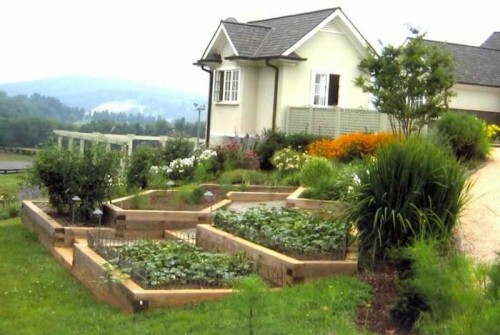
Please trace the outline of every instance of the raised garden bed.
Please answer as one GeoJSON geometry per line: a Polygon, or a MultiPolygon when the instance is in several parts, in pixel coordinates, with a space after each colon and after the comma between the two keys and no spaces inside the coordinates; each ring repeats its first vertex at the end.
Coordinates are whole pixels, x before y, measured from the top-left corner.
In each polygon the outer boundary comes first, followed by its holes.
{"type": "Polygon", "coordinates": [[[348,203],[340,201],[320,200],[301,198],[302,193],[307,189],[303,187],[300,187],[297,189],[287,197],[286,202],[287,207],[293,208],[293,207],[302,209],[317,210],[326,210],[331,212],[339,216],[345,213],[348,208],[348,203]]]}
{"type": "Polygon", "coordinates": [[[277,285],[286,285],[298,283],[325,276],[341,274],[350,274],[356,271],[357,263],[347,251],[347,233],[348,227],[337,219],[325,217],[318,217],[319,213],[314,214],[283,208],[259,207],[250,210],[244,213],[239,213],[231,211],[219,211],[216,215],[214,223],[215,227],[207,225],[197,225],[196,244],[207,250],[215,250],[232,253],[237,252],[245,252],[249,258],[256,262],[262,276],[271,281],[278,280],[277,285]]]}
{"type": "Polygon", "coordinates": [[[244,252],[246,256],[255,263],[259,273],[262,277],[279,286],[287,286],[310,281],[324,277],[340,275],[351,275],[357,272],[357,262],[356,255],[348,252],[344,260],[301,260],[288,256],[233,235],[218,229],[208,224],[199,224],[196,229],[196,244],[206,250],[228,253],[237,253],[244,252]]]}
{"type": "Polygon", "coordinates": [[[73,261],[71,271],[84,285],[92,291],[97,298],[118,307],[127,312],[137,312],[167,306],[175,306],[210,300],[220,299],[232,293],[233,289],[223,288],[201,289],[179,289],[169,290],[159,289],[155,290],[142,288],[131,279],[117,280],[105,280],[111,275],[120,275],[115,272],[110,274],[109,268],[105,265],[109,263],[88,246],[83,240],[79,243],[75,243],[74,248],[73,261]]]}
{"type": "MultiPolygon", "coordinates": [[[[72,245],[74,239],[86,237],[87,233],[91,232],[95,232],[99,229],[96,227],[89,227],[67,226],[63,225],[57,217],[52,216],[43,210],[49,207],[47,202],[35,202],[26,200],[22,202],[21,219],[27,229],[35,233],[39,239],[41,243],[48,247],[68,247],[72,245]]],[[[116,229],[107,227],[102,227],[101,231],[109,233],[114,233],[116,229]]]]}
{"type": "MultiPolygon", "coordinates": [[[[224,208],[230,204],[232,200],[237,201],[265,201],[271,198],[285,199],[295,188],[283,187],[253,186],[242,185],[229,187],[215,184],[204,184],[199,186],[204,190],[208,190],[219,197],[210,202],[202,198],[200,206],[196,207],[198,210],[179,210],[181,209],[194,208],[189,206],[180,206],[176,205],[178,210],[138,209],[126,209],[119,206],[121,204],[127,203],[133,196],[117,199],[110,204],[106,204],[104,210],[104,221],[109,225],[116,228],[118,236],[123,236],[130,234],[140,233],[146,230],[157,237],[162,237],[165,230],[174,230],[195,228],[198,223],[204,223],[209,222],[212,212],[220,208],[224,208]],[[226,192],[232,189],[236,190],[228,194],[229,200],[226,196],[226,192]]],[[[175,191],[157,191],[153,190],[142,193],[143,196],[153,196],[156,202],[165,204],[168,202],[164,196],[170,196],[171,200],[175,199],[175,191]]]]}

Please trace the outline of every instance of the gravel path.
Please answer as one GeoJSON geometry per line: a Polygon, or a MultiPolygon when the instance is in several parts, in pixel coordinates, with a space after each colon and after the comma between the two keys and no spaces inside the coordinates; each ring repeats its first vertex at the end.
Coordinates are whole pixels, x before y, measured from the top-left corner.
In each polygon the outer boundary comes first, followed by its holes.
{"type": "Polygon", "coordinates": [[[0,169],[21,169],[30,167],[33,163],[30,161],[0,161],[0,169]]]}
{"type": "Polygon", "coordinates": [[[465,208],[461,216],[458,234],[461,249],[468,255],[481,262],[493,262],[497,256],[495,252],[500,252],[500,148],[493,148],[490,160],[470,177],[473,183],[470,193],[470,199],[465,208]]]}

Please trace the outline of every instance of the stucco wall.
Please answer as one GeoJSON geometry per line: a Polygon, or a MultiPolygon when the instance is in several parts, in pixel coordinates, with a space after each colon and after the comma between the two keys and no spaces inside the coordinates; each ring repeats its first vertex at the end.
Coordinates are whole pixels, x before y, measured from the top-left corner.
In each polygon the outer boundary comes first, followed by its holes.
{"type": "Polygon", "coordinates": [[[263,66],[259,68],[258,83],[258,93],[257,100],[255,104],[256,111],[255,128],[255,132],[260,133],[262,129],[269,128],[271,127],[272,117],[272,113],[274,90],[274,69],[267,66],[263,66]]]}
{"type": "MultiPolygon", "coordinates": [[[[242,113],[241,103],[221,103],[213,102],[212,107],[211,130],[211,137],[224,135],[229,136],[233,136],[241,133],[242,113]]],[[[233,61],[224,60],[222,64],[214,68],[216,70],[235,69],[241,67],[233,61]]],[[[223,59],[230,56],[234,55],[233,51],[228,43],[226,43],[220,52],[223,59]]],[[[239,93],[240,94],[239,98],[241,102],[242,93],[241,86],[239,93]]],[[[241,70],[240,72],[240,76],[244,76],[241,70]]]]}
{"type": "Polygon", "coordinates": [[[247,135],[245,134],[253,135],[255,132],[256,108],[256,103],[258,99],[258,84],[259,68],[252,66],[242,66],[241,71],[240,92],[245,92],[241,96],[240,103],[241,101],[241,112],[240,131],[239,135],[247,135]]]}
{"type": "Polygon", "coordinates": [[[494,88],[459,84],[457,84],[453,87],[457,94],[450,102],[450,108],[464,110],[466,110],[496,112],[500,113],[500,88],[494,88]]]}
{"type": "Polygon", "coordinates": [[[296,52],[302,57],[308,60],[300,63],[295,66],[284,66],[282,72],[282,78],[281,87],[282,93],[279,100],[279,114],[280,116],[278,125],[283,125],[284,117],[286,109],[290,106],[303,106],[312,104],[312,83],[314,71],[322,71],[340,74],[339,101],[339,107],[346,108],[353,108],[368,109],[369,105],[370,96],[354,85],[354,79],[361,74],[357,66],[364,56],[358,52],[345,34],[326,32],[320,31],[300,47],[296,52]]]}

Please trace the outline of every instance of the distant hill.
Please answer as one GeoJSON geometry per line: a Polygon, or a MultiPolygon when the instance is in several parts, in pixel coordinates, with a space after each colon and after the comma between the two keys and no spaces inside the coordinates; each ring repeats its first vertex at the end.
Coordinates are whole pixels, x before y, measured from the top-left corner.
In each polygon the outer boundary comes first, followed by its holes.
{"type": "Polygon", "coordinates": [[[68,106],[82,108],[89,112],[103,110],[111,112],[141,113],[150,116],[159,116],[166,119],[176,119],[184,117],[188,120],[194,120],[198,115],[193,109],[193,103],[206,103],[206,96],[171,90],[131,81],[79,76],[69,76],[48,79],[0,84],[0,91],[4,91],[9,95],[31,95],[37,93],[42,95],[55,97],[68,106]]]}

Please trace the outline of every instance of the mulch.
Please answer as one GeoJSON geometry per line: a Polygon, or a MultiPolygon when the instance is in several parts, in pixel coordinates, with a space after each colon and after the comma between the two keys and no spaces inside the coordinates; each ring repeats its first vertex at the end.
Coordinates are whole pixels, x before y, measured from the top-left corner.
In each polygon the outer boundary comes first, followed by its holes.
{"type": "Polygon", "coordinates": [[[358,309],[356,322],[359,328],[368,330],[383,335],[415,335],[415,332],[402,331],[397,329],[391,319],[389,311],[397,298],[398,292],[398,275],[397,270],[388,266],[384,266],[373,271],[364,271],[358,274],[359,279],[369,284],[372,288],[372,300],[367,304],[358,309]]]}

